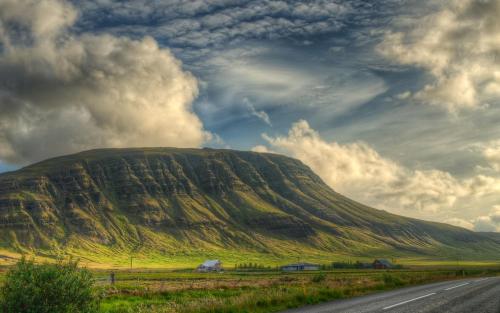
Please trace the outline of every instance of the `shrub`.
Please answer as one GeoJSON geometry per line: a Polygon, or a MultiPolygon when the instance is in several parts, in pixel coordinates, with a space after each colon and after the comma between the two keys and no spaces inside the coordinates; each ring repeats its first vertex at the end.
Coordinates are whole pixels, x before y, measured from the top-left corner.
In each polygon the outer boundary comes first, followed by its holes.
{"type": "Polygon", "coordinates": [[[384,282],[384,284],[388,287],[392,287],[403,286],[404,284],[404,282],[398,277],[390,274],[384,273],[382,278],[384,282]]]}
{"type": "Polygon", "coordinates": [[[324,273],[319,273],[321,274],[317,274],[312,277],[311,280],[314,283],[318,283],[324,281],[326,278],[326,274],[324,273]]]}
{"type": "Polygon", "coordinates": [[[60,262],[56,264],[44,264],[38,265],[33,262],[22,259],[16,266],[7,273],[5,282],[0,292],[1,296],[0,301],[2,312],[11,313],[93,313],[98,311],[99,302],[93,287],[94,281],[90,272],[84,269],[79,269],[76,262],[60,262]]]}

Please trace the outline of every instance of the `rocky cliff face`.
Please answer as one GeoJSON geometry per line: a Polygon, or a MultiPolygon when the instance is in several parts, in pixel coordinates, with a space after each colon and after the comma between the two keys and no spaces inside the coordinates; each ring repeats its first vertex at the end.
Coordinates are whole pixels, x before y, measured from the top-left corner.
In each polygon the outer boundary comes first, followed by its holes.
{"type": "Polygon", "coordinates": [[[334,192],[322,180],[300,161],[278,155],[226,150],[199,149],[149,148],[145,149],[115,149],[95,150],[45,161],[14,172],[0,175],[0,244],[14,249],[37,248],[52,249],[77,245],[83,241],[121,249],[139,245],[162,251],[188,246],[192,249],[206,249],[212,247],[274,252],[281,250],[277,243],[311,247],[318,250],[355,252],[385,248],[429,253],[435,246],[452,248],[464,240],[490,251],[500,251],[499,244],[492,238],[454,227],[399,217],[361,205],[334,192]]]}

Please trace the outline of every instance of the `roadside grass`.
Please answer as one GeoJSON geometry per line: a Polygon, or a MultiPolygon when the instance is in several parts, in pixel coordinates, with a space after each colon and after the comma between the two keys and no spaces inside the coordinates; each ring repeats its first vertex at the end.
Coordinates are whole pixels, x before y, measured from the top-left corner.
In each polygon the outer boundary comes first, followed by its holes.
{"type": "MultiPolygon", "coordinates": [[[[214,313],[253,312],[260,313],[275,312],[291,308],[333,300],[340,299],[419,284],[470,277],[494,276],[500,274],[500,267],[470,267],[457,268],[421,267],[392,270],[354,269],[340,269],[306,272],[285,273],[272,269],[248,270],[231,270],[221,273],[199,273],[186,269],[182,270],[162,269],[109,270],[97,269],[92,270],[96,283],[96,289],[101,298],[101,307],[99,313],[147,313],[214,313]],[[116,283],[112,286],[108,280],[111,270],[115,273],[116,283]]],[[[4,278],[4,268],[0,272],[0,283],[4,278]]]]}
{"type": "Polygon", "coordinates": [[[227,313],[244,312],[268,313],[338,299],[342,299],[365,294],[420,284],[469,277],[492,276],[500,274],[500,269],[480,269],[420,270],[399,270],[383,271],[375,270],[327,271],[304,273],[259,272],[245,273],[233,271],[217,274],[205,274],[185,272],[133,273],[117,273],[117,283],[112,287],[101,279],[101,290],[103,297],[100,313],[130,313],[134,312],[171,313],[227,313]]]}

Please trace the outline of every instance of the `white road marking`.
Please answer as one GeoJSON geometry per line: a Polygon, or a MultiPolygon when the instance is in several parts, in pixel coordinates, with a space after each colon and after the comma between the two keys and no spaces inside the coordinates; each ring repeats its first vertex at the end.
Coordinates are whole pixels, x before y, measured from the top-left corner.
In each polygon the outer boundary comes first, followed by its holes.
{"type": "Polygon", "coordinates": [[[480,282],[488,279],[488,277],[486,278],[481,279],[474,281],[476,282],[480,282]]]}
{"type": "Polygon", "coordinates": [[[465,283],[457,285],[444,289],[446,291],[454,289],[459,287],[464,286],[469,284],[469,282],[465,283]]]}
{"type": "Polygon", "coordinates": [[[431,293],[426,295],[425,295],[415,298],[398,303],[387,307],[384,307],[383,310],[387,310],[392,308],[398,306],[414,301],[427,297],[437,294],[435,293],[431,293]]]}

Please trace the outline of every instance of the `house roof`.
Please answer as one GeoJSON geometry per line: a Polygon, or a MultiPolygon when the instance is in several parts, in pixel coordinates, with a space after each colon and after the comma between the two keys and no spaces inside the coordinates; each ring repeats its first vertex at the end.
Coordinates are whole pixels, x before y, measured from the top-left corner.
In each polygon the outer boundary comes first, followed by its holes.
{"type": "Polygon", "coordinates": [[[219,260],[208,260],[201,264],[202,267],[213,267],[221,263],[220,262],[219,260]]]}
{"type": "Polygon", "coordinates": [[[378,259],[374,261],[377,262],[378,262],[384,265],[389,267],[393,266],[391,262],[386,259],[378,259]]]}

